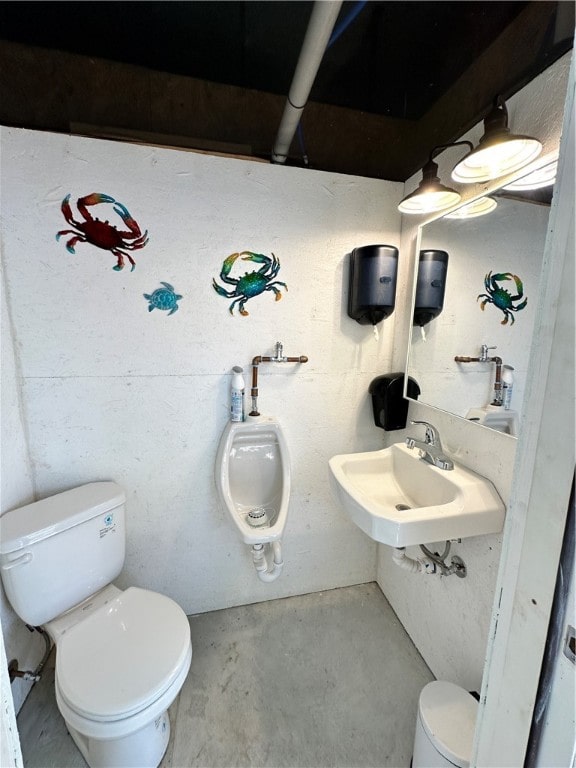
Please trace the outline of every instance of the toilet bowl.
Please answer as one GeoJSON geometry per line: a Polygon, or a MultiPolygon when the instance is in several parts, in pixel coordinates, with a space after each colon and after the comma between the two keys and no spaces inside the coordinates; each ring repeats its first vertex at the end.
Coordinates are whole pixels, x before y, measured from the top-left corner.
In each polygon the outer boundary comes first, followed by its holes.
{"type": "Polygon", "coordinates": [[[0,531],[0,571],[6,593],[16,613],[28,624],[43,627],[56,645],[55,691],[57,704],[68,730],[90,768],[157,768],[168,745],[170,726],[167,710],[179,693],[190,667],[192,655],[189,622],[183,610],[170,598],[149,590],[129,586],[124,592],[110,582],[123,568],[125,545],[124,492],[115,483],[92,483],[4,514],[0,531]]]}
{"type": "Polygon", "coordinates": [[[220,499],[245,543],[253,545],[280,541],[286,523],[290,492],[290,464],[287,445],[280,423],[272,417],[250,417],[244,422],[228,422],[223,432],[218,448],[215,465],[215,481],[220,499]]]}
{"type": "Polygon", "coordinates": [[[469,693],[455,684],[444,681],[433,681],[423,688],[420,695],[413,753],[412,768],[469,768],[478,707],[476,699],[469,693]]]}

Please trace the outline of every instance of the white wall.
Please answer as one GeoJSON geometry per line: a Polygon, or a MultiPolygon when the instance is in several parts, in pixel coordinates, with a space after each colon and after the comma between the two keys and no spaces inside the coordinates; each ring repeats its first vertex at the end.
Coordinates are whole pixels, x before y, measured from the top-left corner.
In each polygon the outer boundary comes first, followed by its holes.
{"type": "MultiPolygon", "coordinates": [[[[1,442],[2,448],[0,456],[0,513],[33,500],[33,485],[19,391],[21,383],[14,349],[9,312],[3,284],[2,283],[1,304],[2,315],[1,332],[1,359],[2,365],[0,422],[1,442]]],[[[5,649],[8,659],[17,658],[21,669],[33,668],[39,660],[38,653],[42,654],[44,646],[43,641],[29,632],[21,621],[13,612],[0,585],[0,622],[4,639],[5,649]]],[[[18,679],[11,686],[15,707],[18,711],[32,684],[18,679]]]]}
{"type": "MultiPolygon", "coordinates": [[[[346,316],[345,257],[354,247],[372,243],[398,244],[400,184],[171,150],[2,128],[5,272],[20,360],[34,480],[40,497],[89,481],[112,478],[127,491],[128,549],[121,585],[136,584],[169,594],[190,613],[373,580],[376,572],[376,545],[349,522],[331,497],[327,480],[327,459],[334,453],[380,446],[383,438],[372,424],[367,389],[372,377],[390,368],[393,320],[382,323],[380,339],[346,316]],[[308,355],[307,365],[260,366],[260,412],[277,415],[284,426],[292,459],[292,498],[283,543],[285,572],[272,586],[260,583],[255,574],[249,552],[218,503],[212,477],[217,444],[228,416],[228,390],[232,365],[244,365],[247,381],[252,357],[273,353],[276,340],[283,341],[286,356],[308,355]],[[149,244],[135,253],[136,270],[114,271],[115,257],[80,241],[73,256],[54,235],[67,227],[59,206],[67,193],[73,199],[94,192],[106,193],[125,205],[150,237],[149,244]],[[228,313],[229,300],[217,295],[211,286],[228,255],[241,249],[276,255],[282,264],[277,279],[288,283],[279,302],[270,291],[247,302],[248,317],[228,313]],[[164,280],[184,296],[175,315],[149,309],[143,294],[154,291],[164,280]]],[[[109,204],[93,207],[93,215],[118,221],[109,204]]],[[[261,266],[243,262],[241,272],[261,266]]]]}
{"type": "Polygon", "coordinates": [[[16,717],[8,670],[8,660],[6,656],[3,634],[0,630],[0,710],[2,714],[0,721],[0,764],[5,768],[21,768],[23,764],[19,737],[17,727],[16,717]]]}
{"type": "MultiPolygon", "coordinates": [[[[558,616],[554,617],[561,636],[561,641],[555,657],[544,704],[541,703],[535,716],[542,722],[541,737],[537,752],[537,764],[541,766],[574,766],[576,762],[576,674],[574,668],[574,662],[565,655],[564,650],[568,626],[576,627],[576,595],[574,570],[572,570],[566,597],[566,612],[562,624],[558,626],[558,616]]],[[[562,578],[567,578],[564,572],[562,578]]]]}
{"type": "Polygon", "coordinates": [[[521,430],[515,466],[492,617],[488,658],[484,676],[472,762],[484,766],[520,765],[524,763],[547,634],[575,467],[575,316],[575,148],[575,70],[572,62],[566,101],[559,170],[545,251],[538,310],[538,322],[531,350],[530,367],[532,374],[527,383],[526,418],[521,430]]]}
{"type": "MultiPolygon", "coordinates": [[[[502,543],[502,534],[467,539],[453,546],[452,552],[462,557],[468,568],[468,578],[435,579],[409,575],[392,565],[389,547],[379,546],[378,582],[405,627],[436,677],[454,682],[470,690],[480,690],[502,543]]],[[[445,448],[458,460],[491,480],[506,504],[510,501],[516,446],[515,438],[475,425],[449,413],[417,402],[411,402],[407,418],[430,421],[439,428],[445,448]]],[[[558,151],[571,57],[568,53],[507,102],[511,132],[538,136],[543,143],[542,164],[558,151]]],[[[404,216],[402,222],[401,250],[405,256],[399,276],[399,302],[409,306],[413,283],[418,227],[427,220],[422,217],[404,216]]],[[[450,181],[450,170],[462,155],[462,148],[452,148],[437,156],[440,178],[460,191],[464,202],[504,185],[510,177],[479,185],[460,186],[450,181]]],[[[398,317],[395,329],[394,361],[400,368],[404,365],[411,328],[411,317],[406,313],[398,317]]],[[[476,144],[484,131],[480,124],[463,137],[476,144]]],[[[420,426],[387,435],[389,442],[401,440],[420,426]]],[[[420,172],[407,181],[405,194],[416,188],[421,178],[420,172]]],[[[415,556],[420,550],[408,548],[408,554],[415,556]]]]}

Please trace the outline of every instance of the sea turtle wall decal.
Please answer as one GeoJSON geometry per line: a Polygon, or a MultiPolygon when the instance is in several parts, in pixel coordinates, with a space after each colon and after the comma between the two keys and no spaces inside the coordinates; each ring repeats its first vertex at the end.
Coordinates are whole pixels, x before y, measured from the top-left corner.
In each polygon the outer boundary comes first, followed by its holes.
{"type": "Polygon", "coordinates": [[[144,298],[149,301],[148,311],[150,312],[154,309],[168,311],[168,316],[174,314],[179,308],[177,302],[184,297],[176,293],[174,287],[170,284],[165,282],[161,282],[162,288],[158,288],[151,294],[143,294],[144,298]]]}

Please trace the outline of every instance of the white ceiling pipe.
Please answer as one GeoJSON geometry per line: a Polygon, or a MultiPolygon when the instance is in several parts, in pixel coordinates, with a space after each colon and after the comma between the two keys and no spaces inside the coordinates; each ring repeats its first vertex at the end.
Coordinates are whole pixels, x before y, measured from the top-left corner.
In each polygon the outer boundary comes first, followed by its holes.
{"type": "Polygon", "coordinates": [[[342,4],[341,0],[316,0],[314,5],[285,107],[272,152],[272,162],[279,163],[284,163],[287,158],[288,152],[321,62],[342,4]]]}

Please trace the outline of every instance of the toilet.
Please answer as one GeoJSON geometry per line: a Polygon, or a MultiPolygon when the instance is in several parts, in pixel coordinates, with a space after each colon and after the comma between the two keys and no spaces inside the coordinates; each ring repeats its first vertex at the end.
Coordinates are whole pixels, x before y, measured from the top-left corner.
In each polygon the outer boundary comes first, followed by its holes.
{"type": "Polygon", "coordinates": [[[43,627],[56,645],[55,689],[57,705],[69,732],[90,768],[157,768],[168,745],[170,726],[167,710],[177,696],[189,671],[192,655],[189,623],[184,612],[170,597],[132,586],[123,591],[112,583],[123,567],[125,552],[125,492],[114,482],[93,482],[11,511],[1,517],[0,536],[0,571],[5,592],[16,613],[28,625],[43,627]]]}
{"type": "Polygon", "coordinates": [[[245,422],[228,422],[221,437],[215,463],[215,482],[220,499],[245,543],[255,545],[279,541],[283,533],[287,517],[290,493],[290,463],[287,445],[280,423],[273,417],[249,416],[245,422]]]}
{"type": "Polygon", "coordinates": [[[444,681],[433,681],[423,688],[420,695],[413,753],[412,768],[469,768],[478,707],[476,699],[469,693],[455,684],[444,681]]]}

